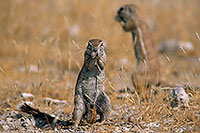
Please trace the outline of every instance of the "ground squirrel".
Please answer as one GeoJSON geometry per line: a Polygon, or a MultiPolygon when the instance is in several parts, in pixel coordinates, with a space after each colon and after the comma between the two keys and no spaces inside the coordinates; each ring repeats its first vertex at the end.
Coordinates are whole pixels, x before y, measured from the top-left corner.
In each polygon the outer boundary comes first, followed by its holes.
{"type": "Polygon", "coordinates": [[[111,105],[109,97],[105,94],[104,89],[104,69],[106,61],[106,56],[105,51],[104,49],[105,45],[103,41],[99,39],[93,39],[88,42],[88,45],[84,55],[84,63],[82,68],[79,74],[75,88],[74,105],[74,110],[72,114],[72,116],[73,114],[72,121],[66,120],[68,121],[63,121],[59,120],[52,116],[46,113],[42,112],[41,112],[37,109],[35,109],[30,106],[26,104],[23,104],[20,108],[21,111],[30,114],[32,114],[36,122],[36,127],[37,126],[43,128],[49,125],[53,128],[55,128],[56,124],[63,127],[67,126],[78,125],[80,121],[81,120],[85,120],[89,123],[91,124],[97,121],[98,122],[102,122],[109,116],[111,109],[111,105]],[[97,119],[97,115],[99,115],[100,119],[97,119]],[[38,121],[41,123],[37,123],[38,121]]]}
{"type": "Polygon", "coordinates": [[[104,45],[105,45],[103,41],[99,39],[93,39],[88,42],[88,45],[84,55],[84,63],[82,68],[79,74],[75,88],[74,105],[73,117],[72,118],[75,124],[79,124],[80,120],[85,120],[89,123],[93,123],[97,121],[99,122],[103,122],[108,116],[111,110],[111,105],[109,97],[105,94],[104,89],[104,69],[106,61],[106,55],[104,49],[104,45]],[[97,115],[101,118],[97,120],[97,115]]]}
{"type": "Polygon", "coordinates": [[[129,5],[125,5],[120,8],[117,12],[117,16],[115,17],[116,21],[120,22],[122,25],[123,29],[127,32],[132,32],[132,36],[133,40],[135,55],[137,60],[137,64],[133,74],[132,75],[132,81],[134,86],[139,93],[141,89],[146,88],[150,85],[157,85],[159,82],[159,70],[160,66],[159,64],[158,53],[156,49],[156,47],[153,41],[151,33],[148,27],[140,13],[138,7],[132,4],[129,5]]]}

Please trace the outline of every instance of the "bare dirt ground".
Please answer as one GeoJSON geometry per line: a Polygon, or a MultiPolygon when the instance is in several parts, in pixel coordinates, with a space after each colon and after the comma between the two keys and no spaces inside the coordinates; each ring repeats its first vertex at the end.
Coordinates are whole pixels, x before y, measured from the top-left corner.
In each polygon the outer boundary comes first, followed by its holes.
{"type": "Polygon", "coordinates": [[[200,31],[200,13],[199,11],[200,1],[196,0],[170,0],[166,1],[156,0],[137,0],[133,1],[129,0],[103,0],[99,1],[93,0],[50,0],[46,1],[40,0],[33,1],[21,0],[2,0],[0,3],[0,90],[0,132],[7,132],[13,131],[20,132],[42,132],[46,131],[71,132],[79,131],[92,132],[183,132],[199,132],[200,130],[200,72],[200,62],[199,58],[200,46],[200,39],[196,36],[200,31]],[[141,101],[136,94],[127,92],[121,94],[119,90],[128,87],[133,90],[130,78],[135,65],[135,60],[132,42],[131,34],[124,32],[119,24],[114,19],[116,12],[121,5],[135,2],[143,11],[157,45],[164,40],[172,38],[192,42],[195,48],[192,52],[185,51],[180,49],[177,53],[167,54],[160,54],[160,58],[163,78],[167,83],[174,83],[180,85],[187,85],[186,91],[190,99],[188,107],[175,110],[170,107],[170,93],[158,88],[158,95],[151,95],[153,100],[149,101],[141,101]],[[47,130],[41,129],[36,126],[32,116],[20,112],[17,108],[22,101],[31,101],[35,107],[42,111],[55,116],[60,119],[67,120],[71,118],[71,114],[73,110],[73,102],[74,88],[78,74],[82,66],[83,60],[83,53],[86,47],[87,41],[93,38],[99,38],[107,42],[107,58],[105,86],[105,91],[111,99],[112,105],[112,111],[109,119],[103,123],[97,123],[90,125],[80,126],[77,130],[72,127],[65,129],[56,128],[47,130]],[[51,98],[65,101],[59,103],[47,102],[43,98],[51,98]],[[35,96],[27,99],[21,95],[24,93],[29,93],[35,96]]]}

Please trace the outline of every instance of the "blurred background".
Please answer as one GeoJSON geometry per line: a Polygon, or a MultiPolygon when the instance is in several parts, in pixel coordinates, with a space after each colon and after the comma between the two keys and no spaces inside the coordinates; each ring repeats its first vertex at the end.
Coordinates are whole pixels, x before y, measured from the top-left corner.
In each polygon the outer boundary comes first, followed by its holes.
{"type": "Polygon", "coordinates": [[[200,45],[196,32],[200,33],[200,0],[168,0],[166,1],[160,0],[77,0],[25,0],[1,0],[0,3],[0,90],[0,102],[3,108],[5,101],[13,108],[19,101],[18,97],[21,93],[25,92],[34,94],[36,98],[33,102],[40,105],[43,97],[48,97],[60,99],[68,101],[70,106],[66,107],[66,112],[70,113],[72,111],[74,88],[78,74],[83,64],[83,56],[88,40],[95,38],[103,39],[107,44],[107,55],[106,78],[105,84],[106,88],[106,93],[110,96],[111,100],[115,99],[115,94],[120,89],[127,86],[132,87],[130,80],[130,75],[134,68],[135,64],[135,60],[132,42],[131,34],[124,32],[119,23],[114,20],[115,13],[121,5],[133,3],[139,6],[143,12],[144,18],[149,26],[156,44],[158,46],[164,41],[170,39],[179,40],[192,43],[193,49],[189,51],[179,51],[179,54],[172,53],[168,56],[160,54],[162,70],[165,79],[169,81],[175,81],[188,84],[194,81],[197,86],[199,81],[199,60],[198,60],[200,45]],[[173,75],[171,79],[169,75],[173,75]]]}

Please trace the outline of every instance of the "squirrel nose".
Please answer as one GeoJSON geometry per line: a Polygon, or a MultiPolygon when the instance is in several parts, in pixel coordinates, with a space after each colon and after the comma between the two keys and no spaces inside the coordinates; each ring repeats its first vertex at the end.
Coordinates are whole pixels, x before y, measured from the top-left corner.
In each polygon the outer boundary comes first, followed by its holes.
{"type": "Polygon", "coordinates": [[[91,55],[92,58],[95,58],[96,56],[96,52],[92,52],[91,55]]]}

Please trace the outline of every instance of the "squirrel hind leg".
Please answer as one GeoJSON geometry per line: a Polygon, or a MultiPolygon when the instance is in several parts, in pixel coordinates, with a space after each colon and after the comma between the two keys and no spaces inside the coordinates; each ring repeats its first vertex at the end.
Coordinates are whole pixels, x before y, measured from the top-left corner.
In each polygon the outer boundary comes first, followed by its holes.
{"type": "Polygon", "coordinates": [[[77,124],[75,125],[79,124],[79,123],[82,118],[83,114],[84,114],[86,109],[85,110],[85,105],[83,99],[82,100],[79,96],[77,99],[74,100],[76,100],[74,110],[72,114],[73,115],[72,119],[73,119],[74,124],[77,124]]]}
{"type": "Polygon", "coordinates": [[[98,122],[102,122],[107,119],[111,111],[111,105],[109,97],[103,92],[104,93],[101,93],[97,99],[96,104],[96,109],[97,113],[100,117],[101,118],[96,121],[98,122]]]}

